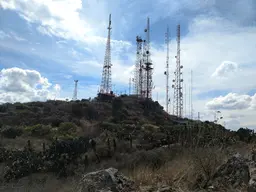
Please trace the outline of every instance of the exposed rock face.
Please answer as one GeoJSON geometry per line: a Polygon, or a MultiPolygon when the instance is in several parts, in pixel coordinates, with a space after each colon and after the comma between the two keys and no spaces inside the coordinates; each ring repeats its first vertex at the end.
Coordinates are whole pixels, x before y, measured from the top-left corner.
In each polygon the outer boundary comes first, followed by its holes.
{"type": "Polygon", "coordinates": [[[212,180],[211,183],[214,188],[228,188],[226,187],[231,186],[234,188],[242,188],[247,185],[250,179],[250,174],[248,165],[249,161],[245,159],[238,154],[237,154],[232,157],[224,164],[220,167],[214,175],[212,180]]]}
{"type": "Polygon", "coordinates": [[[209,187],[207,191],[229,191],[233,189],[241,189],[242,191],[255,192],[256,192],[256,163],[255,161],[243,158],[240,154],[237,154],[232,157],[224,164],[220,166],[216,173],[214,174],[213,178],[209,183],[209,187]],[[229,188],[231,187],[232,189],[229,188]]]}
{"type": "Polygon", "coordinates": [[[119,170],[113,168],[109,168],[107,169],[89,173],[83,176],[83,177],[80,184],[79,192],[130,192],[135,191],[135,187],[134,182],[130,180],[117,171],[119,170]]]}
{"type": "Polygon", "coordinates": [[[249,163],[250,177],[250,178],[248,185],[248,192],[256,192],[256,162],[254,161],[253,161],[249,163]]]}
{"type": "Polygon", "coordinates": [[[169,186],[162,185],[164,186],[146,186],[140,187],[140,190],[138,191],[143,192],[175,192],[177,191],[173,189],[169,186]]]}

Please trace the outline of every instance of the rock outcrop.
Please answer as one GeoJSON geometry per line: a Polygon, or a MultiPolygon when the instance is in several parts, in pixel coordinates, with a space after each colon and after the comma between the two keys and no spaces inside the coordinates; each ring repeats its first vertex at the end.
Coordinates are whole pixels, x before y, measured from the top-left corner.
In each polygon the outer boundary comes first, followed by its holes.
{"type": "Polygon", "coordinates": [[[134,182],[130,180],[121,174],[117,169],[113,168],[109,168],[107,169],[89,173],[83,176],[82,180],[81,180],[78,192],[130,192],[135,191],[135,186],[134,182]]]}
{"type": "Polygon", "coordinates": [[[208,191],[229,191],[233,189],[239,189],[243,191],[254,192],[256,192],[256,163],[252,160],[251,160],[244,158],[239,154],[236,154],[230,158],[226,163],[219,167],[219,168],[214,175],[212,179],[209,183],[207,192],[208,191]]]}

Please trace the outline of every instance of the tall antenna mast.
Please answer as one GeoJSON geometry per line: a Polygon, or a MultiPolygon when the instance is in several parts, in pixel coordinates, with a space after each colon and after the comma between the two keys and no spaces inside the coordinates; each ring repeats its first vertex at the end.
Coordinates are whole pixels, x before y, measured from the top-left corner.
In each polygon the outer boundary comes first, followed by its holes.
{"type": "Polygon", "coordinates": [[[152,90],[153,86],[152,77],[153,68],[152,66],[152,62],[150,58],[151,53],[150,52],[150,20],[148,17],[147,22],[147,28],[145,29],[146,35],[146,39],[145,56],[145,63],[146,79],[146,97],[148,99],[152,97],[152,90]]]}
{"type": "Polygon", "coordinates": [[[129,81],[129,96],[131,93],[131,82],[132,78],[130,76],[129,81]]]}
{"type": "Polygon", "coordinates": [[[174,89],[174,97],[173,101],[174,113],[177,117],[182,117],[183,115],[183,84],[182,71],[183,67],[184,66],[180,65],[180,25],[178,25],[177,28],[177,55],[175,56],[176,60],[176,69],[174,73],[175,75],[175,79],[173,80],[174,84],[172,86],[174,89]]]}
{"type": "Polygon", "coordinates": [[[192,95],[193,85],[193,72],[191,69],[191,79],[190,94],[190,106],[191,104],[190,108],[191,107],[190,112],[191,114],[190,115],[192,120],[193,118],[193,101],[192,97],[193,93],[192,95]]]}
{"type": "Polygon", "coordinates": [[[139,96],[137,97],[142,97],[143,91],[143,74],[144,76],[143,69],[143,52],[142,47],[143,41],[141,37],[140,36],[136,36],[137,48],[136,57],[136,61],[134,75],[134,94],[137,95],[139,96]]]}
{"type": "Polygon", "coordinates": [[[77,100],[77,88],[78,80],[74,80],[75,84],[74,92],[73,96],[73,100],[77,100]]]}
{"type": "Polygon", "coordinates": [[[187,93],[186,84],[184,84],[184,117],[186,117],[186,112],[187,106],[186,101],[187,93]]]}
{"type": "Polygon", "coordinates": [[[102,78],[100,92],[101,93],[103,94],[110,93],[111,90],[112,92],[111,77],[111,66],[112,68],[111,59],[111,46],[110,44],[111,40],[110,36],[111,38],[111,13],[109,16],[109,24],[107,30],[108,28],[108,36],[107,40],[105,56],[104,61],[103,71],[102,74],[102,78]]]}
{"type": "Polygon", "coordinates": [[[164,74],[166,75],[166,112],[169,113],[169,101],[170,103],[169,94],[169,29],[167,26],[167,31],[165,35],[165,42],[167,46],[167,51],[166,66],[166,70],[164,74]]]}

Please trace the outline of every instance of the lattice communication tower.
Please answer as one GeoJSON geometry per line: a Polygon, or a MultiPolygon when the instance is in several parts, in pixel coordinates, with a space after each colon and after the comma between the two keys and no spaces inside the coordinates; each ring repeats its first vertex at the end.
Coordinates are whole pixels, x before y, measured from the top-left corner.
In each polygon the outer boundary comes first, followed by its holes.
{"type": "Polygon", "coordinates": [[[169,95],[169,29],[167,26],[167,32],[165,34],[165,42],[167,46],[167,51],[166,66],[166,71],[164,73],[166,76],[166,112],[169,113],[169,104],[170,100],[169,95]]]}
{"type": "Polygon", "coordinates": [[[150,56],[151,55],[150,50],[150,21],[148,17],[147,22],[147,26],[145,30],[143,31],[146,33],[146,37],[144,40],[139,36],[136,37],[137,47],[136,57],[136,61],[134,73],[134,94],[138,95],[138,97],[143,98],[151,98],[152,96],[152,92],[153,84],[152,77],[153,71],[152,62],[150,56]]]}
{"type": "Polygon", "coordinates": [[[112,91],[111,76],[111,66],[112,68],[111,59],[111,25],[111,13],[109,16],[109,24],[107,30],[108,28],[108,36],[107,40],[105,56],[104,61],[102,76],[101,84],[100,89],[100,93],[103,94],[108,94],[112,91]]]}
{"type": "Polygon", "coordinates": [[[183,67],[180,63],[180,25],[178,25],[177,28],[177,55],[175,56],[176,60],[176,69],[174,73],[175,77],[173,81],[174,84],[171,86],[174,88],[173,105],[173,114],[177,116],[178,117],[182,117],[183,115],[183,75],[182,71],[183,67]]]}
{"type": "Polygon", "coordinates": [[[137,49],[136,56],[136,61],[134,73],[134,94],[139,96],[140,97],[142,96],[143,90],[143,62],[142,58],[143,52],[143,41],[141,37],[140,36],[136,36],[137,49]]]}
{"type": "Polygon", "coordinates": [[[144,48],[143,58],[145,66],[144,65],[145,75],[144,87],[146,88],[145,91],[145,97],[148,99],[152,97],[153,79],[152,81],[153,70],[153,66],[152,61],[150,57],[151,56],[150,47],[150,20],[148,17],[147,22],[147,28],[145,30],[146,35],[146,39],[145,43],[144,48]]]}

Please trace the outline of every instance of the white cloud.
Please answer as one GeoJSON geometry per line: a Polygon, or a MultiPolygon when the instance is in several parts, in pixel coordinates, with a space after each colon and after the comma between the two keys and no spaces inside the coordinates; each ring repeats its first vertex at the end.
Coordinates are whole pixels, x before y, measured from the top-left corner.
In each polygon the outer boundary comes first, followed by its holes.
{"type": "Polygon", "coordinates": [[[0,103],[7,102],[20,102],[39,101],[43,101],[49,99],[53,99],[53,96],[60,92],[60,87],[57,83],[52,91],[52,85],[47,78],[42,77],[38,71],[32,70],[26,70],[18,68],[9,68],[7,69],[2,69],[0,72],[0,103]]]}
{"type": "Polygon", "coordinates": [[[206,104],[207,107],[212,110],[220,110],[224,109],[231,110],[237,110],[248,109],[252,107],[255,102],[256,94],[253,96],[252,97],[248,95],[241,95],[234,93],[230,93],[225,96],[222,96],[215,98],[207,103],[206,104]]]}
{"type": "Polygon", "coordinates": [[[21,37],[14,32],[13,31],[7,32],[3,32],[5,31],[0,30],[0,39],[5,39],[6,38],[11,39],[15,39],[17,41],[27,41],[27,40],[21,37]]]}
{"type": "MultiPolygon", "coordinates": [[[[47,0],[26,0],[22,1],[16,0],[0,0],[0,6],[4,9],[10,9],[18,12],[18,14],[29,22],[40,24],[36,29],[43,34],[50,36],[54,35],[66,39],[70,39],[91,44],[101,44],[106,42],[106,38],[101,36],[105,34],[102,30],[100,33],[95,29],[99,27],[99,23],[95,23],[95,20],[90,24],[86,21],[90,19],[84,19],[82,14],[83,6],[82,0],[63,0],[59,1],[47,0]]],[[[113,43],[117,44],[121,46],[131,46],[128,42],[113,40],[113,43]]],[[[98,6],[94,7],[91,9],[96,9],[99,11],[95,11],[98,15],[100,10],[98,6]]],[[[100,22],[107,23],[107,20],[100,22]]]]}
{"type": "Polygon", "coordinates": [[[216,69],[212,75],[212,77],[226,77],[231,73],[233,73],[237,71],[238,67],[237,63],[236,63],[229,61],[225,61],[223,62],[222,62],[220,66],[216,68],[216,69]]]}

